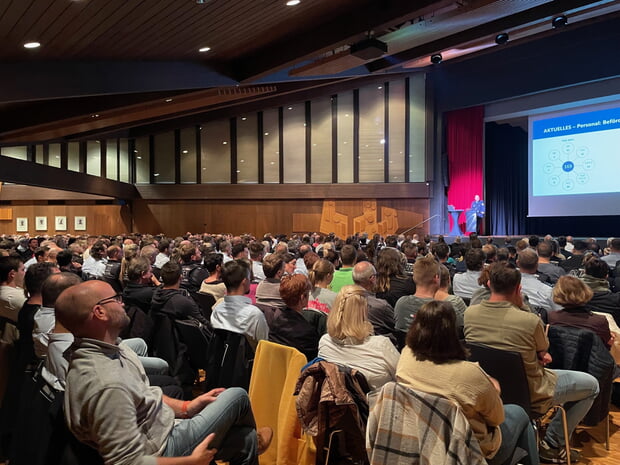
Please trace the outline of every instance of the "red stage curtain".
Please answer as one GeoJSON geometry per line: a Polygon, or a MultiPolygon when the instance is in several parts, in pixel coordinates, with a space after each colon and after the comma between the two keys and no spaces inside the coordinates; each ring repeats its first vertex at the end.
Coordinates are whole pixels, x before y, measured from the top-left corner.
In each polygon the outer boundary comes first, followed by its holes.
{"type": "MultiPolygon", "coordinates": [[[[448,197],[448,205],[452,205],[457,209],[469,209],[476,193],[484,200],[483,183],[483,128],[484,106],[479,106],[448,112],[446,116],[446,130],[449,180],[448,197]]],[[[459,221],[462,225],[460,229],[464,230],[465,217],[463,213],[459,221]]]]}

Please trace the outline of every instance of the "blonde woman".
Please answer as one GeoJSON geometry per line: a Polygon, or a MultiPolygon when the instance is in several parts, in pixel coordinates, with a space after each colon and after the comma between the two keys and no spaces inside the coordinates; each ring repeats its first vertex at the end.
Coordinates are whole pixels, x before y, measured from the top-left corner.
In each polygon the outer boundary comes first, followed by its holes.
{"type": "Polygon", "coordinates": [[[319,310],[325,313],[329,313],[334,304],[337,294],[328,288],[333,278],[335,269],[334,265],[326,259],[321,259],[316,261],[309,272],[309,278],[313,288],[311,292],[308,304],[308,308],[319,310]]]}
{"type": "Polygon", "coordinates": [[[456,314],[456,321],[457,327],[463,327],[464,323],[463,320],[465,311],[467,307],[462,298],[458,296],[448,293],[451,286],[450,274],[448,268],[443,265],[439,265],[440,275],[440,280],[439,287],[434,296],[434,300],[450,302],[456,314]]]}
{"type": "Polygon", "coordinates": [[[320,339],[318,356],[329,362],[348,366],[359,370],[366,378],[371,388],[375,389],[395,379],[396,368],[400,355],[388,337],[373,335],[373,329],[368,317],[367,291],[356,284],[342,287],[337,296],[333,307],[327,319],[327,333],[320,339]]]}

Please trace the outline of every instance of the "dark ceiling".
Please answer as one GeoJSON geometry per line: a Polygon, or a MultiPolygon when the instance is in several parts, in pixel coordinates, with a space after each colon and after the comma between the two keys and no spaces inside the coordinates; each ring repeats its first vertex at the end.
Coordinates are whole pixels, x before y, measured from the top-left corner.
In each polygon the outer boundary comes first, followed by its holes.
{"type": "Polygon", "coordinates": [[[462,61],[562,32],[551,27],[551,18],[564,13],[569,20],[565,30],[618,17],[620,1],[562,0],[302,0],[298,6],[286,6],[286,0],[206,0],[203,5],[194,0],[2,0],[0,10],[0,142],[7,143],[81,137],[121,130],[199,113],[224,106],[321,86],[341,80],[383,73],[429,70],[431,53],[441,53],[445,63],[462,61]],[[364,58],[351,54],[350,46],[372,35],[387,44],[387,54],[364,58]],[[494,39],[499,32],[507,32],[511,38],[506,45],[496,45],[494,39]],[[40,41],[40,48],[24,49],[24,42],[40,41]],[[201,47],[211,47],[208,52],[199,52],[201,47]]]}

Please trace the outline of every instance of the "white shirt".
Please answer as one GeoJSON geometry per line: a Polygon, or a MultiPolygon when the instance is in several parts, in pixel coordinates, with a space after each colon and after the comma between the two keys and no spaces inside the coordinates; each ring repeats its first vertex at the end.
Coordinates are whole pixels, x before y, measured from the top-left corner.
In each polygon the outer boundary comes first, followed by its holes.
{"type": "Polygon", "coordinates": [[[34,314],[34,324],[32,338],[33,338],[35,353],[38,358],[43,358],[47,356],[50,336],[55,326],[55,312],[53,308],[47,307],[42,307],[34,314]]]}
{"type": "Polygon", "coordinates": [[[264,314],[259,308],[251,304],[251,299],[245,296],[226,295],[222,302],[214,306],[210,319],[212,325],[214,329],[222,329],[237,333],[244,334],[255,350],[259,340],[268,339],[269,329],[264,314]]]}
{"type": "Polygon", "coordinates": [[[522,291],[528,298],[531,307],[542,307],[549,311],[561,310],[562,307],[553,302],[552,294],[553,288],[543,283],[537,279],[536,275],[522,273],[521,283],[522,291]]]}
{"type": "Polygon", "coordinates": [[[265,279],[266,277],[263,270],[263,266],[262,262],[252,260],[252,270],[253,272],[254,282],[259,282],[265,279]]]}
{"type": "Polygon", "coordinates": [[[169,256],[165,254],[160,252],[156,257],[155,263],[154,263],[153,267],[160,269],[170,260],[169,256]]]}
{"type": "Polygon", "coordinates": [[[453,290],[454,294],[463,298],[471,299],[473,292],[483,287],[478,284],[478,280],[482,271],[474,271],[468,270],[463,273],[458,273],[454,275],[453,282],[453,290]]]}
{"type": "Polygon", "coordinates": [[[102,277],[104,276],[107,260],[103,258],[99,260],[94,259],[92,256],[90,256],[84,260],[82,267],[82,272],[95,277],[102,277]]]}
{"type": "Polygon", "coordinates": [[[330,362],[348,366],[358,370],[364,375],[371,389],[379,388],[388,382],[395,380],[396,368],[400,355],[390,340],[384,336],[370,336],[361,344],[355,344],[334,339],[328,333],[320,338],[318,356],[330,362]]]}

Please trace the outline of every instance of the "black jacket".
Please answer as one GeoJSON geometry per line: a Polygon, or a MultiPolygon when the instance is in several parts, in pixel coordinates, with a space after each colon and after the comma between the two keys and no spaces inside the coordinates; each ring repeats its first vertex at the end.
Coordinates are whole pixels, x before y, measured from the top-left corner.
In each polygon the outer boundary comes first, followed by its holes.
{"type": "Polygon", "coordinates": [[[557,326],[551,325],[549,329],[548,336],[550,344],[549,352],[554,359],[548,368],[572,370],[586,372],[598,379],[600,392],[583,421],[587,426],[595,426],[608,415],[615,365],[614,359],[599,337],[591,331],[577,328],[557,326]]]}
{"type": "Polygon", "coordinates": [[[209,325],[209,321],[205,317],[196,303],[187,293],[185,290],[169,289],[157,288],[154,293],[151,304],[151,312],[165,312],[175,319],[181,319],[194,318],[204,325],[209,325]]]}
{"type": "Polygon", "coordinates": [[[131,306],[136,306],[143,310],[145,313],[149,313],[155,287],[133,283],[128,283],[123,290],[123,300],[127,309],[131,306]]]}
{"type": "Polygon", "coordinates": [[[586,305],[587,309],[594,312],[602,312],[611,314],[615,318],[616,323],[620,325],[620,293],[613,293],[610,291],[605,292],[595,292],[591,300],[586,305]]]}

